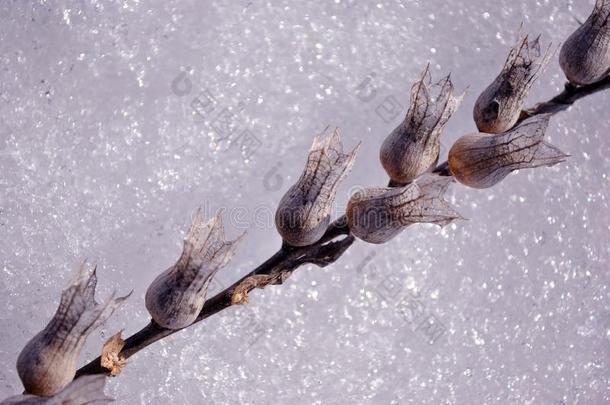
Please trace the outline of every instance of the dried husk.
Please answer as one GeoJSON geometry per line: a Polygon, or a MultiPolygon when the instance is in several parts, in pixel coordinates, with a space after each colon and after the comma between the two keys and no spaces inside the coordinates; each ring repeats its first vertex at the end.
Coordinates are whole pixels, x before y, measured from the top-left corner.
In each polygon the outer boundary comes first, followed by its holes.
{"type": "Polygon", "coordinates": [[[567,39],[562,46],[559,57],[560,65],[570,83],[578,85],[584,85],[593,83],[602,79],[610,73],[610,0],[597,0],[593,11],[586,21],[573,33],[567,39]]]}
{"type": "Polygon", "coordinates": [[[111,297],[103,304],[97,304],[94,297],[97,280],[95,269],[87,275],[84,262],[80,268],[76,281],[69,287],[62,292],[59,308],[52,319],[46,327],[29,341],[19,355],[17,362],[18,373],[27,393],[43,396],[50,396],[55,394],[71,382],[75,375],[77,362],[82,348],[89,333],[104,322],[127,296],[116,298],[111,297]]]}
{"type": "Polygon", "coordinates": [[[358,146],[349,153],[344,153],[338,130],[326,128],[323,133],[315,138],[309,153],[305,169],[297,182],[286,193],[282,198],[278,206],[275,217],[276,228],[286,243],[293,246],[306,246],[317,242],[323,235],[330,222],[330,214],[336,195],[337,187],[351,169],[357,152],[358,146]]]}
{"type": "Polygon", "coordinates": [[[448,162],[450,171],[459,182],[473,188],[488,188],[498,183],[514,170],[544,166],[552,166],[565,160],[568,156],[554,146],[543,140],[550,116],[547,114],[535,116],[524,121],[513,129],[503,134],[495,135],[476,133],[461,137],[450,149],[448,162]]]}
{"type": "Polygon", "coordinates": [[[205,223],[201,209],[197,209],[193,222],[184,242],[183,252],[177,263],[159,275],[151,284],[147,290],[145,297],[146,307],[155,322],[165,328],[177,330],[188,326],[194,322],[205,303],[208,285],[218,270],[225,266],[234,254],[237,245],[243,235],[232,241],[225,240],[222,222],[222,210],[218,211],[212,219],[205,223]]]}
{"type": "Polygon", "coordinates": [[[349,200],[346,214],[350,232],[358,238],[370,243],[379,244],[389,241],[410,225],[417,223],[430,223],[444,226],[462,217],[443,197],[449,184],[454,180],[450,177],[427,173],[423,175],[415,181],[403,187],[387,188],[370,188],[356,194],[349,200]]]}
{"type": "Polygon", "coordinates": [[[429,64],[422,73],[421,78],[411,87],[411,104],[404,120],[384,141],[380,150],[380,161],[394,184],[407,184],[437,164],[440,150],[440,136],[444,127],[463,99],[463,95],[453,96],[454,88],[449,75],[432,85],[429,64]]]}
{"type": "Polygon", "coordinates": [[[526,97],[530,88],[539,75],[542,69],[548,62],[550,55],[550,46],[543,55],[540,49],[539,37],[531,42],[527,36],[523,36],[511,50],[501,72],[495,79],[479,96],[474,106],[473,115],[478,131],[485,133],[501,133],[507,131],[517,123],[526,97]]]}

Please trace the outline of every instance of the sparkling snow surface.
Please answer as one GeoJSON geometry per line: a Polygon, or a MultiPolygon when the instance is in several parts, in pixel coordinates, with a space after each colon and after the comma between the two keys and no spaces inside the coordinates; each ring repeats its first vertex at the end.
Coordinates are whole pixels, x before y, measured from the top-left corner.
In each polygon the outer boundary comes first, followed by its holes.
{"type": "MultiPolygon", "coordinates": [[[[0,366],[0,399],[23,391],[14,366],[23,344],[44,326],[54,312],[60,295],[81,259],[98,264],[98,298],[135,289],[132,297],[102,328],[90,335],[80,363],[98,356],[102,342],[122,327],[128,336],[148,322],[143,293],[155,276],[176,261],[194,209],[203,205],[209,215],[224,206],[229,237],[249,230],[239,252],[212,287],[217,292],[275,252],[281,242],[272,222],[273,210],[284,192],[298,178],[314,135],[328,125],[340,126],[346,148],[363,141],[354,169],[338,192],[337,216],[354,188],[388,183],[377,157],[380,144],[405,113],[411,84],[429,61],[435,79],[450,72],[458,90],[468,89],[464,102],[443,133],[443,155],[456,138],[475,129],[471,114],[474,100],[499,71],[520,27],[556,48],[592,10],[593,1],[473,0],[294,1],[188,1],[66,2],[61,9],[52,2],[3,1],[0,5],[0,366]]],[[[467,219],[443,229],[427,225],[412,226],[388,244],[374,247],[358,240],[339,262],[326,268],[302,267],[284,284],[251,293],[251,305],[229,309],[132,357],[122,375],[108,382],[106,391],[124,404],[609,404],[610,315],[608,298],[610,130],[610,91],[589,97],[552,119],[546,138],[573,156],[559,166],[515,173],[492,189],[476,190],[454,185],[449,198],[467,219]]],[[[564,79],[555,57],[528,97],[528,106],[560,92],[564,79]]]]}

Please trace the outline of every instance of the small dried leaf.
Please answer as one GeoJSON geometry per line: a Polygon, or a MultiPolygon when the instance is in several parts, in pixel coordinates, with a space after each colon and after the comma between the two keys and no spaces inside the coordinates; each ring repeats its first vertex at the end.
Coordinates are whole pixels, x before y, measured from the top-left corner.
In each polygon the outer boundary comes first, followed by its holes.
{"type": "Polygon", "coordinates": [[[475,104],[473,114],[478,130],[485,133],[501,133],[510,129],[518,120],[526,97],[531,86],[537,78],[543,67],[547,64],[550,57],[550,46],[543,55],[540,50],[539,37],[531,42],[526,34],[519,40],[516,46],[511,49],[502,71],[490,85],[481,93],[475,104]]]}
{"type": "Polygon", "coordinates": [[[194,220],[186,237],[182,254],[177,263],[158,276],[152,283],[147,290],[145,298],[146,307],[156,323],[169,329],[181,329],[193,323],[204,305],[206,298],[208,285],[218,270],[226,265],[235,252],[236,247],[245,234],[232,241],[227,241],[225,237],[222,222],[222,210],[218,211],[216,215],[209,221],[205,223],[201,209],[197,209],[194,220]]]}
{"type": "Polygon", "coordinates": [[[502,134],[491,136],[484,134],[473,134],[462,137],[451,148],[448,161],[450,170],[454,177],[461,183],[474,188],[488,188],[498,183],[514,170],[544,166],[551,166],[565,160],[568,156],[554,146],[542,141],[549,121],[549,115],[537,115],[524,121],[512,130],[502,134]]]}
{"type": "Polygon", "coordinates": [[[122,330],[121,330],[106,341],[103,346],[101,357],[101,366],[109,370],[112,377],[118,375],[122,370],[126,363],[126,360],[120,353],[125,343],[122,337],[122,330]]]}
{"type": "Polygon", "coordinates": [[[293,246],[305,246],[313,244],[322,237],[330,221],[330,214],[338,186],[351,169],[357,152],[358,146],[348,154],[344,153],[338,130],[326,128],[324,132],[315,138],[309,154],[305,169],[298,181],[290,188],[280,201],[275,217],[276,228],[286,243],[293,246]]]}
{"type": "Polygon", "coordinates": [[[404,120],[385,140],[380,151],[380,161],[393,182],[397,184],[406,184],[426,171],[437,163],[440,149],[440,135],[447,122],[462,101],[463,95],[453,96],[454,87],[448,75],[436,83],[432,84],[428,65],[423,72],[420,78],[413,86],[411,90],[411,104],[404,120]]]}
{"type": "Polygon", "coordinates": [[[234,289],[231,296],[231,305],[238,305],[247,304],[250,300],[248,295],[250,291],[256,288],[262,289],[269,285],[273,285],[282,284],[290,276],[290,272],[286,271],[282,271],[270,275],[262,274],[256,274],[247,278],[234,289]]]}
{"type": "Polygon", "coordinates": [[[559,58],[561,67],[569,81],[574,84],[581,85],[593,83],[602,79],[610,73],[610,0],[597,0],[593,11],[586,21],[565,41],[561,49],[559,58]]]}

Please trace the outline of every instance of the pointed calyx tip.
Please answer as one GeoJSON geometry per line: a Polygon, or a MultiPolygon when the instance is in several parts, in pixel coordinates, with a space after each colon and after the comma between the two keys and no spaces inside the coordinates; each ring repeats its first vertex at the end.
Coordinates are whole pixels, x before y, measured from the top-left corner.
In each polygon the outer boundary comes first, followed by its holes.
{"type": "Polygon", "coordinates": [[[527,35],[522,35],[516,45],[511,49],[501,72],[494,80],[479,96],[475,103],[473,117],[479,131],[483,133],[502,133],[513,127],[520,117],[524,101],[532,85],[536,81],[542,70],[549,61],[551,54],[549,45],[543,54],[540,49],[539,36],[532,41],[527,35]]]}
{"type": "Polygon", "coordinates": [[[305,246],[313,244],[322,238],[330,222],[330,214],[340,182],[347,176],[353,165],[360,143],[349,153],[344,153],[338,130],[327,127],[322,134],[315,137],[312,147],[309,152],[305,168],[299,179],[286,193],[282,198],[276,211],[275,218],[276,227],[286,244],[293,246],[305,246]]]}
{"type": "Polygon", "coordinates": [[[426,66],[419,80],[411,87],[411,97],[409,109],[403,122],[384,140],[380,152],[380,162],[394,184],[407,184],[434,166],[438,161],[440,149],[440,138],[442,131],[450,117],[457,109],[463,99],[463,95],[454,96],[454,87],[449,75],[433,84],[428,66],[426,66]]]}
{"type": "Polygon", "coordinates": [[[219,270],[227,264],[234,254],[238,244],[243,238],[244,234],[240,235],[237,239],[230,241],[225,238],[221,209],[207,222],[199,208],[195,213],[192,224],[184,241],[183,252],[177,263],[158,276],[152,283],[147,290],[145,298],[146,307],[156,323],[168,329],[180,329],[190,325],[195,321],[206,300],[208,286],[212,279],[219,270]]]}

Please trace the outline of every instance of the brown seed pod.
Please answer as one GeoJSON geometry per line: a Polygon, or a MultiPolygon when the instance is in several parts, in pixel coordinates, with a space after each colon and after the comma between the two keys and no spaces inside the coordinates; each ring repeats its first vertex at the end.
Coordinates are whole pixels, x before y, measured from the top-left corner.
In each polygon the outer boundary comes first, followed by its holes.
{"type": "Polygon", "coordinates": [[[544,135],[549,122],[550,114],[535,116],[524,121],[513,129],[503,134],[493,135],[477,133],[464,136],[457,140],[450,150],[448,162],[450,171],[459,182],[473,188],[488,188],[498,183],[514,170],[544,166],[551,166],[565,160],[568,156],[554,146],[543,141],[544,135]]]}
{"type": "Polygon", "coordinates": [[[80,268],[76,281],[68,288],[62,292],[59,308],[52,319],[46,327],[29,341],[19,355],[17,362],[18,373],[27,393],[43,396],[50,396],[55,394],[71,382],[75,375],[77,362],[82,348],[89,333],[103,323],[120,303],[125,300],[128,296],[117,298],[110,297],[105,303],[101,304],[96,303],[94,297],[97,280],[95,269],[88,275],[83,262],[80,268]]]}
{"type": "Polygon", "coordinates": [[[390,240],[400,233],[406,227],[416,223],[431,223],[444,226],[461,217],[448,202],[442,198],[453,179],[450,177],[427,173],[411,183],[403,187],[391,188],[371,188],[355,194],[349,201],[346,214],[350,231],[357,237],[369,243],[381,244],[390,240]]]}
{"type": "Polygon", "coordinates": [[[204,220],[202,212],[199,208],[195,214],[194,220],[184,241],[183,252],[177,263],[162,273],[154,280],[146,291],[145,300],[146,307],[155,322],[165,328],[177,330],[188,326],[195,321],[205,302],[208,285],[218,270],[227,264],[234,254],[236,247],[243,235],[232,241],[226,241],[223,230],[221,209],[207,224],[204,220]]]}
{"type": "Polygon", "coordinates": [[[479,96],[475,104],[473,112],[474,120],[479,131],[485,133],[502,133],[513,127],[518,120],[526,97],[530,88],[550,58],[549,46],[543,56],[540,49],[539,37],[533,41],[529,41],[528,36],[524,36],[518,41],[517,45],[510,50],[508,57],[501,72],[496,78],[479,96]]]}
{"type": "Polygon", "coordinates": [[[43,397],[32,395],[20,395],[8,398],[0,403],[2,405],[74,405],[97,404],[104,404],[113,402],[112,398],[106,396],[103,391],[106,380],[106,375],[87,375],[74,380],[63,389],[55,395],[51,397],[43,397]]]}
{"type": "Polygon", "coordinates": [[[384,141],[380,150],[380,161],[394,184],[407,184],[426,171],[437,164],[440,149],[440,135],[447,122],[462,101],[463,95],[453,96],[454,87],[448,75],[436,83],[431,84],[431,76],[428,65],[424,70],[420,78],[411,88],[411,104],[404,120],[384,141]]]}
{"type": "Polygon", "coordinates": [[[583,85],[592,83],[602,79],[610,73],[610,0],[597,0],[593,11],[586,21],[575,32],[571,34],[562,46],[559,57],[560,65],[570,83],[578,85],[583,85]]]}
{"type": "Polygon", "coordinates": [[[276,228],[286,243],[293,246],[306,246],[317,242],[323,235],[330,222],[330,213],[335,199],[337,188],[341,181],[351,170],[359,145],[347,154],[343,153],[343,149],[338,129],[331,129],[327,127],[322,134],[316,136],[309,153],[305,169],[298,181],[286,193],[282,198],[278,206],[275,217],[276,228]]]}

